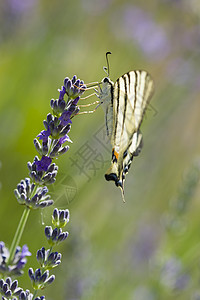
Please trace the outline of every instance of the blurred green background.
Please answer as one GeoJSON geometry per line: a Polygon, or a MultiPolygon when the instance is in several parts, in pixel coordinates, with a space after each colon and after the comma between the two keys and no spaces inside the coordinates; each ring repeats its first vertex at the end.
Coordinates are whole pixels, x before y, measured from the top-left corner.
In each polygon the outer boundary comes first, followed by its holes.
{"type": "MultiPolygon", "coordinates": [[[[105,136],[103,111],[99,108],[95,114],[78,116],[73,121],[70,137],[73,141],[69,151],[57,161],[59,172],[56,184],[51,189],[52,197],[55,201],[55,207],[69,209],[71,214],[70,223],[67,228],[70,233],[68,240],[57,249],[63,253],[62,264],[55,271],[56,281],[44,291],[47,299],[68,300],[112,299],[117,300],[200,299],[200,190],[199,185],[200,163],[199,157],[200,147],[199,131],[200,121],[200,63],[199,59],[200,39],[200,0],[138,0],[134,1],[110,0],[51,1],[41,0],[0,0],[0,90],[1,94],[0,107],[0,168],[1,172],[0,185],[1,207],[0,212],[1,240],[10,245],[23,210],[18,204],[14,196],[13,191],[19,181],[28,175],[27,161],[32,161],[36,153],[32,140],[43,128],[42,122],[50,111],[49,103],[51,98],[58,99],[57,89],[61,87],[66,76],[71,77],[75,74],[86,82],[100,81],[104,77],[105,55],[106,51],[112,51],[110,58],[111,79],[115,80],[124,73],[133,69],[144,69],[149,71],[155,82],[155,93],[142,125],[144,147],[139,157],[134,160],[125,183],[125,192],[126,204],[122,203],[120,190],[115,187],[114,183],[105,181],[104,174],[109,166],[111,157],[111,148],[105,136]]],[[[44,226],[50,224],[50,217],[53,207],[42,211],[33,211],[30,216],[20,245],[27,243],[33,255],[29,258],[25,272],[31,267],[38,268],[35,257],[36,250],[47,245],[44,236],[44,226]]],[[[18,280],[22,287],[31,289],[28,277],[24,276],[18,280]]]]}

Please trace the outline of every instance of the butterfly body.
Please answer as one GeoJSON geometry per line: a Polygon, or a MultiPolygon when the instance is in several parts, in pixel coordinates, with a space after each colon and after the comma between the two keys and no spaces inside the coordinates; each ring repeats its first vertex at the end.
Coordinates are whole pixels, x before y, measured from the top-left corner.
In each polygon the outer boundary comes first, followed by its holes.
{"type": "Polygon", "coordinates": [[[151,76],[145,71],[135,70],[137,71],[131,71],[118,78],[114,84],[107,76],[101,81],[102,87],[99,86],[98,95],[101,105],[105,112],[106,130],[108,136],[111,142],[112,148],[112,156],[111,165],[105,175],[106,180],[111,180],[115,182],[116,186],[120,187],[124,201],[124,181],[129,169],[134,156],[139,155],[142,147],[142,135],[140,131],[140,127],[145,111],[153,93],[154,85],[151,76]]]}
{"type": "Polygon", "coordinates": [[[106,131],[108,138],[110,138],[111,139],[113,127],[113,93],[114,83],[107,77],[105,77],[102,81],[102,87],[99,86],[98,96],[100,100],[101,106],[103,108],[105,115],[105,119],[106,131]]]}

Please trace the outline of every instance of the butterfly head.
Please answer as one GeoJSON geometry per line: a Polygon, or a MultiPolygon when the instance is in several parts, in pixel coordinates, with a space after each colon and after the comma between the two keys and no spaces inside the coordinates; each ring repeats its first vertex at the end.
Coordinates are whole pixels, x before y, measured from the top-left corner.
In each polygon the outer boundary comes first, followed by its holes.
{"type": "Polygon", "coordinates": [[[113,86],[114,83],[111,81],[109,77],[104,77],[102,81],[101,82],[103,88],[106,87],[113,86]]]}
{"type": "Polygon", "coordinates": [[[104,79],[103,77],[102,84],[105,83],[109,83],[110,82],[110,78],[109,77],[105,77],[104,79]]]}

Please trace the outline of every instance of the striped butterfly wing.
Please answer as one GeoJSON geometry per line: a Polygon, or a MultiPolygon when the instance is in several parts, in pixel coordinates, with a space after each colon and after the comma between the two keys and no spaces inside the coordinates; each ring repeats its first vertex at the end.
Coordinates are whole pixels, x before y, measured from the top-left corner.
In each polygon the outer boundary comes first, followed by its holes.
{"type": "Polygon", "coordinates": [[[153,93],[154,86],[153,81],[150,76],[146,71],[141,71],[130,71],[119,78],[114,85],[113,96],[113,122],[111,139],[112,149],[112,164],[111,166],[105,175],[106,179],[115,181],[116,186],[120,187],[122,191],[122,196],[124,193],[124,180],[132,161],[133,157],[138,155],[142,147],[142,135],[139,130],[145,111],[153,93]]]}

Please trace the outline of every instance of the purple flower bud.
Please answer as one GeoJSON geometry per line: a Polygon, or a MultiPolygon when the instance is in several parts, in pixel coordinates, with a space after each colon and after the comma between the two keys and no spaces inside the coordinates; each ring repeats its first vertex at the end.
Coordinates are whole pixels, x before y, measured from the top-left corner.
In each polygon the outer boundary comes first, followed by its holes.
{"type": "Polygon", "coordinates": [[[49,124],[48,126],[48,122],[45,120],[44,119],[43,123],[46,130],[48,130],[49,124]]]}
{"type": "Polygon", "coordinates": [[[64,80],[64,86],[66,86],[68,81],[69,81],[69,78],[67,76],[64,80]]]}
{"type": "Polygon", "coordinates": [[[38,204],[38,207],[43,208],[50,206],[54,204],[54,201],[52,200],[45,200],[47,201],[43,201],[38,204]]]}
{"type": "Polygon", "coordinates": [[[46,281],[49,275],[49,271],[47,269],[40,278],[40,282],[42,283],[46,281]]]}
{"type": "Polygon", "coordinates": [[[44,260],[44,258],[43,254],[41,250],[38,250],[36,256],[37,259],[40,264],[43,264],[44,260]]]}
{"type": "Polygon", "coordinates": [[[53,216],[52,214],[53,220],[54,218],[56,222],[57,221],[59,216],[58,210],[56,207],[53,212],[53,216]]]}
{"type": "Polygon", "coordinates": [[[16,280],[14,280],[12,284],[10,286],[11,291],[14,292],[16,289],[18,285],[18,281],[16,280]]]}
{"type": "Polygon", "coordinates": [[[47,285],[50,285],[55,279],[55,275],[52,275],[46,280],[45,285],[49,284],[47,285]]]}
{"type": "Polygon", "coordinates": [[[60,94],[59,96],[59,100],[63,100],[64,98],[64,96],[66,92],[66,90],[64,86],[63,85],[61,90],[59,90],[60,94]]]}
{"type": "Polygon", "coordinates": [[[70,80],[67,82],[66,89],[69,90],[70,90],[72,85],[71,81],[70,80]]]}
{"type": "Polygon", "coordinates": [[[80,98],[80,96],[79,96],[75,98],[72,103],[74,103],[72,104],[76,106],[77,105],[80,98]]]}
{"type": "Polygon", "coordinates": [[[64,147],[60,150],[58,152],[58,156],[60,156],[67,152],[69,150],[69,146],[66,146],[64,147]]]}
{"type": "Polygon", "coordinates": [[[31,280],[34,280],[34,272],[32,268],[29,268],[28,273],[29,276],[31,280]]]}
{"type": "Polygon", "coordinates": [[[59,141],[60,146],[61,145],[65,143],[67,140],[67,142],[71,142],[72,144],[72,142],[68,135],[66,133],[66,135],[60,138],[59,141]]]}
{"type": "Polygon", "coordinates": [[[10,287],[12,281],[10,277],[7,277],[5,281],[8,285],[10,287]]]}
{"type": "Polygon", "coordinates": [[[29,163],[28,161],[27,166],[30,172],[32,169],[32,165],[30,161],[29,163]]]}
{"type": "Polygon", "coordinates": [[[44,182],[46,182],[50,180],[52,176],[51,173],[46,174],[43,178],[44,182]]]}
{"type": "Polygon", "coordinates": [[[52,236],[52,231],[53,231],[51,226],[46,226],[45,229],[45,234],[47,238],[50,238],[51,234],[52,236]]]}
{"type": "Polygon", "coordinates": [[[47,116],[47,122],[50,123],[53,119],[53,117],[51,113],[50,112],[47,116]]]}
{"type": "Polygon", "coordinates": [[[78,76],[74,75],[71,81],[72,81],[73,85],[76,81],[77,79],[77,77],[78,76]]]}
{"type": "Polygon", "coordinates": [[[75,83],[75,86],[78,87],[80,86],[80,79],[77,79],[75,83]]]}
{"type": "Polygon", "coordinates": [[[36,269],[35,274],[35,280],[39,280],[42,274],[40,269],[36,269]]]}

